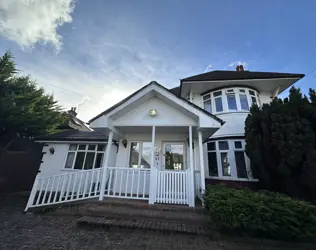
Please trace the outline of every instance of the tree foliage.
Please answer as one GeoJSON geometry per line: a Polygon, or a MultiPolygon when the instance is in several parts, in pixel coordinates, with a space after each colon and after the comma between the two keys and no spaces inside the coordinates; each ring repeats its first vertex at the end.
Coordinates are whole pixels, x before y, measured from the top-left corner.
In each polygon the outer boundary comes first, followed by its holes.
{"type": "Polygon", "coordinates": [[[0,59],[0,141],[11,139],[17,136],[29,138],[35,136],[54,132],[57,126],[64,121],[66,117],[65,114],[52,95],[45,94],[44,89],[37,87],[35,81],[28,76],[24,76],[17,73],[16,65],[10,52],[6,52],[0,59]]]}
{"type": "Polygon", "coordinates": [[[276,98],[269,104],[265,104],[260,108],[253,106],[246,120],[245,132],[246,138],[246,153],[251,161],[251,168],[254,175],[259,178],[259,182],[263,188],[285,193],[291,196],[316,202],[316,151],[315,147],[316,143],[316,91],[310,88],[309,97],[303,96],[300,90],[292,87],[288,98],[282,99],[276,98]]]}

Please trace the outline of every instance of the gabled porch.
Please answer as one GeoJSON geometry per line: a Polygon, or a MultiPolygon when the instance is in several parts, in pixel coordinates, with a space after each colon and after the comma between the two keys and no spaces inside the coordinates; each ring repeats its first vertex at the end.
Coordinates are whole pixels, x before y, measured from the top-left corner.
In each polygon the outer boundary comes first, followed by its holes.
{"type": "MultiPolygon", "coordinates": [[[[55,175],[44,176],[40,174],[36,177],[26,210],[29,208],[93,198],[97,198],[101,201],[109,197],[116,198],[148,200],[148,204],[162,203],[187,205],[194,208],[196,196],[201,199],[205,189],[204,166],[204,148],[202,142],[216,131],[222,125],[222,121],[206,111],[183,99],[177,97],[156,82],[152,82],[126,99],[91,120],[90,125],[97,133],[104,135],[105,149],[101,168],[94,168],[85,170],[66,172],[55,175]]],[[[99,155],[96,145],[92,146],[78,144],[78,151],[82,145],[88,152],[79,154],[84,155],[82,166],[86,165],[86,158],[95,154],[99,155]],[[88,148],[94,148],[93,154],[88,148]]],[[[67,150],[67,144],[62,147],[67,150]]],[[[69,144],[69,149],[73,146],[69,144]]]]}

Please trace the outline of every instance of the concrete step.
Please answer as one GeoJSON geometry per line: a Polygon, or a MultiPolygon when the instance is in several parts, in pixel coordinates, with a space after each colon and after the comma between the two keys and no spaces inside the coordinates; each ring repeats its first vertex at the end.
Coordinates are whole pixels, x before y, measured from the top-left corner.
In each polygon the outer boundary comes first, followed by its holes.
{"type": "Polygon", "coordinates": [[[147,219],[132,218],[128,219],[124,219],[114,218],[110,219],[108,218],[87,216],[83,216],[77,220],[77,225],[81,227],[89,227],[96,228],[94,227],[109,229],[115,228],[130,229],[150,230],[155,231],[159,231],[171,233],[171,232],[178,233],[190,234],[199,235],[206,235],[208,231],[207,227],[202,225],[195,225],[183,223],[179,223],[174,221],[156,221],[149,218],[147,219]]]}

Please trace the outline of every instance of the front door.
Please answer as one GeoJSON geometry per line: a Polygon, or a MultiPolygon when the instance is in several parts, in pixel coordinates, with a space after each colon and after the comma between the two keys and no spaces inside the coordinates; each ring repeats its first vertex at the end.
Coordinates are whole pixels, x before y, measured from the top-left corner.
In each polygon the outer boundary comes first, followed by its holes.
{"type": "Polygon", "coordinates": [[[163,146],[163,168],[166,170],[185,170],[186,165],[185,150],[185,143],[179,142],[165,142],[163,146]]]}

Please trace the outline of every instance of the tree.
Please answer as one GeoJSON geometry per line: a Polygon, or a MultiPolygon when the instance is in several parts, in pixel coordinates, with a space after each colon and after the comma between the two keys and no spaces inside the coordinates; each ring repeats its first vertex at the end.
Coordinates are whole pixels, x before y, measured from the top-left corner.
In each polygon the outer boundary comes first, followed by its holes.
{"type": "Polygon", "coordinates": [[[309,98],[303,96],[300,90],[292,87],[288,98],[282,99],[276,98],[269,104],[265,104],[260,108],[256,106],[252,107],[245,123],[246,149],[246,153],[251,161],[251,168],[253,173],[259,180],[260,187],[270,190],[284,193],[294,197],[316,202],[316,131],[316,97],[315,90],[310,89],[309,94],[309,98]]]}
{"type": "Polygon", "coordinates": [[[28,138],[54,132],[57,126],[63,122],[66,118],[66,114],[62,110],[52,95],[45,94],[45,93],[43,88],[37,88],[35,81],[28,76],[24,76],[17,74],[16,65],[10,52],[6,52],[0,59],[0,141],[1,145],[5,145],[13,139],[17,137],[24,137],[28,138]]]}

